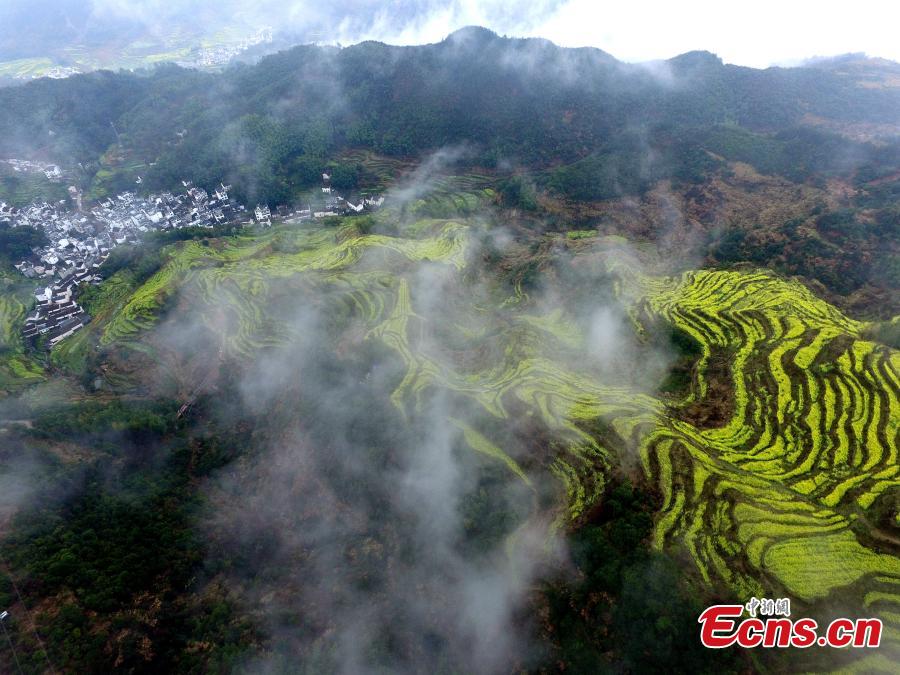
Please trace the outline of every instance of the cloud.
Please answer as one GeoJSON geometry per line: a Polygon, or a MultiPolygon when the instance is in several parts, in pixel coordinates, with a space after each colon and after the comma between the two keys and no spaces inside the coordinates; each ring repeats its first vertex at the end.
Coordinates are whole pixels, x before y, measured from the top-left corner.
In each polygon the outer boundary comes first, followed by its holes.
{"type": "Polygon", "coordinates": [[[349,44],[368,39],[403,45],[435,43],[463,26],[480,25],[513,37],[545,37],[564,47],[597,47],[628,63],[666,59],[688,51],[705,50],[719,54],[726,62],[755,67],[777,64],[797,65],[809,57],[859,52],[900,61],[900,43],[896,39],[894,27],[900,23],[900,6],[875,0],[859,0],[850,11],[841,3],[782,2],[764,0],[751,4],[727,4],[710,0],[691,0],[677,3],[642,0],[627,2],[601,0],[398,0],[388,3],[372,0],[350,0],[325,4],[302,0],[259,0],[251,4],[237,0],[78,0],[12,0],[0,13],[0,50],[21,51],[15,39],[50,40],[52,32],[42,37],[34,25],[47,24],[57,33],[80,41],[125,34],[137,26],[161,39],[174,32],[208,35],[227,27],[252,29],[267,25],[291,35],[297,40],[349,44]]]}
{"type": "MultiPolygon", "coordinates": [[[[525,481],[504,462],[469,446],[465,429],[496,429],[504,424],[463,393],[439,384],[422,389],[402,411],[390,398],[409,370],[399,353],[380,341],[363,318],[342,311],[341,293],[313,274],[284,279],[252,300],[261,317],[278,317],[277,341],[256,340],[265,318],[243,338],[261,346],[237,360],[219,359],[220,375],[208,380],[219,424],[239,424],[245,444],[239,458],[211,477],[202,488],[208,505],[195,524],[210,543],[205,577],[225,583],[263,634],[262,647],[241,666],[243,672],[277,672],[301,664],[312,672],[364,673],[379,669],[402,673],[444,668],[466,672],[495,673],[538,663],[526,610],[536,582],[565,563],[565,542],[552,526],[560,485],[530,454],[526,429],[507,431],[503,450],[528,462],[525,481]]],[[[492,291],[480,280],[441,262],[393,264],[394,286],[384,292],[386,319],[401,285],[408,286],[412,311],[406,331],[415,357],[455,368],[445,336],[464,321],[467,334],[488,335],[495,318],[471,307],[489,302],[492,291]]],[[[153,333],[152,341],[186,380],[196,382],[209,364],[192,364],[190,354],[204,353],[214,362],[209,320],[236,302],[204,287],[205,297],[188,285],[178,303],[200,302],[199,306],[170,314],[153,333]]],[[[437,180],[466,150],[445,148],[426,161],[391,194],[393,199],[420,199],[441,182],[437,180]]],[[[485,234],[502,252],[512,247],[511,234],[499,229],[485,234]]],[[[368,269],[374,260],[347,271],[348,275],[368,269]]],[[[221,335],[228,338],[236,328],[223,325],[221,335]]],[[[466,222],[489,220],[487,212],[466,222]]]]}
{"type": "MultiPolygon", "coordinates": [[[[341,358],[325,312],[299,302],[278,308],[290,324],[291,340],[243,364],[238,381],[243,410],[254,418],[253,447],[206,485],[210,511],[199,525],[216,544],[209,565],[221,572],[233,589],[240,589],[249,612],[259,620],[267,639],[264,651],[243,666],[245,672],[276,672],[282,659],[311,668],[361,674],[380,667],[396,672],[416,672],[443,663],[471,672],[501,672],[530,653],[515,616],[543,562],[556,556],[547,522],[526,517],[510,549],[502,537],[475,554],[467,545],[465,510],[478,488],[484,465],[480,456],[464,448],[460,428],[450,420],[468,413],[440,391],[430,396],[406,420],[387,398],[406,368],[387,354],[359,369],[341,358]]],[[[525,514],[533,496],[514,476],[495,493],[494,507],[525,514]]],[[[415,308],[428,321],[440,305],[429,286],[441,273],[424,266],[410,273],[424,291],[415,308]]]]}
{"type": "Polygon", "coordinates": [[[861,0],[849,11],[839,3],[786,3],[769,0],[743,5],[725,4],[711,0],[692,0],[678,3],[638,0],[629,3],[591,0],[453,0],[449,2],[400,0],[388,4],[371,0],[355,0],[324,5],[307,1],[281,2],[262,0],[248,8],[246,3],[229,0],[222,2],[164,2],[160,0],[93,0],[95,16],[110,15],[129,20],[139,19],[152,27],[192,15],[212,21],[238,21],[250,24],[264,23],[331,42],[353,43],[370,38],[394,44],[420,44],[439,41],[455,29],[470,25],[483,25],[503,35],[545,37],[564,47],[590,46],[600,48],[625,61],[638,62],[669,58],[688,51],[705,50],[720,54],[727,62],[758,67],[779,63],[797,63],[810,56],[862,52],[900,61],[900,47],[893,28],[900,22],[900,7],[872,0],[861,0]]]}
{"type": "Polygon", "coordinates": [[[403,212],[405,208],[424,196],[435,188],[436,182],[442,175],[446,175],[449,168],[458,162],[471,157],[473,153],[472,148],[464,145],[445,147],[431,154],[408,175],[400,179],[396,184],[392,186],[386,197],[387,206],[393,211],[403,212]]]}

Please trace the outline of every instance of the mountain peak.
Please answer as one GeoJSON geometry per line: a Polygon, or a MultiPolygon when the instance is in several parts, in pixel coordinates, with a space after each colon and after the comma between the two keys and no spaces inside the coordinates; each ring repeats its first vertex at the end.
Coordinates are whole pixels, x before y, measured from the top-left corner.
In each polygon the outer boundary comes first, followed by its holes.
{"type": "Polygon", "coordinates": [[[460,28],[454,31],[447,36],[444,41],[459,44],[482,43],[494,40],[499,37],[495,32],[480,26],[473,25],[460,28]]]}
{"type": "Polygon", "coordinates": [[[674,66],[689,69],[716,67],[723,65],[722,59],[714,53],[703,50],[697,50],[684,53],[669,59],[668,62],[674,66]]]}
{"type": "Polygon", "coordinates": [[[667,63],[673,72],[682,76],[692,76],[705,77],[723,67],[723,60],[716,55],[708,51],[703,51],[698,50],[684,53],[667,60],[667,63]]]}

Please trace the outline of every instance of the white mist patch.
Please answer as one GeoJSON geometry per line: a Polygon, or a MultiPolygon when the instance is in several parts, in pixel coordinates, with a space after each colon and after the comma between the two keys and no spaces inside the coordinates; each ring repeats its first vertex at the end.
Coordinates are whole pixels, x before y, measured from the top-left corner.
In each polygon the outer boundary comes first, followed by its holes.
{"type": "Polygon", "coordinates": [[[387,194],[385,199],[393,208],[401,209],[414,202],[433,190],[437,179],[456,163],[472,156],[472,149],[465,145],[444,147],[431,154],[422,162],[407,176],[398,182],[387,194]]]}
{"type": "Polygon", "coordinates": [[[0,474],[0,526],[4,526],[25,506],[31,503],[37,496],[40,479],[41,467],[28,457],[15,457],[5,462],[0,474]]]}
{"type": "Polygon", "coordinates": [[[609,307],[601,307],[594,312],[590,320],[586,342],[588,355],[594,359],[604,372],[609,373],[613,371],[616,366],[620,365],[629,352],[630,345],[624,333],[622,315],[609,307]]]}
{"type": "MultiPolygon", "coordinates": [[[[527,661],[531,653],[518,612],[548,562],[560,559],[548,522],[526,518],[507,535],[472,548],[464,516],[467,501],[485,498],[479,491],[480,472],[492,461],[468,448],[454,419],[472,419],[472,411],[462,410],[449,392],[431,391],[403,415],[388,398],[407,370],[402,362],[389,359],[357,362],[353,351],[372,347],[363,338],[350,349],[338,349],[328,324],[333,318],[309,297],[281,301],[276,310],[292,338],[281,347],[263,349],[241,363],[235,387],[240,400],[234,414],[247,417],[256,446],[209,481],[205,490],[210,508],[197,525],[212,542],[210,567],[228,566],[222,575],[260,626],[272,648],[245,664],[245,672],[276,671],[283,654],[302,655],[309,667],[360,674],[384,667],[394,672],[419,672],[429,664],[445,662],[468,672],[503,673],[513,663],[527,661]],[[402,640],[403,653],[384,656],[381,644],[402,640]]],[[[416,319],[416,351],[425,354],[439,352],[428,328],[446,321],[459,272],[447,265],[423,263],[405,271],[416,319]]],[[[492,504],[518,515],[531,512],[535,492],[499,465],[505,484],[493,488],[492,504]]]]}

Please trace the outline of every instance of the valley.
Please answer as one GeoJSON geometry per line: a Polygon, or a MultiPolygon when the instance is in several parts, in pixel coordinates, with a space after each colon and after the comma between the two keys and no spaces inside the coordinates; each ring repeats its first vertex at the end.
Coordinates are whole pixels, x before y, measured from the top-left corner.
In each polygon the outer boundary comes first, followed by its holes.
{"type": "MultiPolygon", "coordinates": [[[[896,641],[900,575],[895,556],[896,539],[877,514],[896,489],[900,357],[896,351],[862,338],[864,327],[796,283],[764,271],[688,271],[672,276],[653,272],[664,267],[654,251],[640,252],[622,238],[590,234],[576,238],[547,233],[537,239],[552,252],[540,263],[544,281],[531,289],[503,269],[513,269],[528,249],[497,227],[463,217],[403,221],[395,208],[373,216],[346,219],[338,226],[278,226],[256,233],[173,243],[163,249],[160,270],[139,284],[130,284],[125,269],[102,282],[88,328],[53,349],[52,368],[65,377],[92,383],[91,399],[169,400],[168,419],[185,403],[181,429],[202,425],[209,406],[234,405],[259,413],[299,387],[303,395],[330,399],[347,384],[304,384],[304,362],[325,357],[324,344],[309,336],[323,330],[338,359],[331,368],[365,381],[376,376],[393,383],[385,394],[401,420],[429,419],[496,474],[500,485],[516,485],[517,519],[508,526],[504,553],[515,561],[517,541],[539,522],[548,539],[590,521],[611,482],[624,473],[659,497],[651,539],[653,548],[681,559],[704,593],[726,592],[739,597],[792,597],[794,610],[823,611],[835,596],[885,620],[885,647],[896,641]],[[677,330],[697,346],[688,385],[673,394],[659,391],[674,350],[658,337],[677,330]],[[727,387],[731,402],[726,417],[705,423],[692,411],[710,399],[713,387],[727,387]],[[231,372],[269,376],[234,400],[225,381],[231,372]],[[709,380],[710,365],[722,350],[732,355],[723,383],[709,380]],[[597,321],[603,322],[606,340],[593,352],[597,321]],[[372,349],[393,355],[386,361],[369,361],[372,349]],[[484,252],[492,250],[497,262],[485,268],[484,252]],[[583,297],[573,298],[565,289],[577,286],[583,297]]],[[[877,654],[847,666],[866,671],[886,665],[877,654]]]]}

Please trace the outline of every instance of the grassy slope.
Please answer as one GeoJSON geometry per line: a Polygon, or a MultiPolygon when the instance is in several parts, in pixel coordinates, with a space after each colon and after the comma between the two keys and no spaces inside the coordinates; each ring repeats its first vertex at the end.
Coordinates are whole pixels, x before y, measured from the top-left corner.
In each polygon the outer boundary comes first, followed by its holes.
{"type": "Polygon", "coordinates": [[[601,496],[606,472],[628,446],[638,448],[643,469],[664,497],[653,535],[656,546],[687,551],[710,588],[728,587],[736,597],[784,594],[810,606],[836,596],[851,597],[860,615],[876,615],[886,620],[885,642],[900,642],[900,562],[854,534],[869,529],[867,511],[881,494],[898,487],[897,436],[900,423],[900,353],[860,338],[863,327],[798,285],[765,272],[699,271],[672,278],[636,274],[618,240],[607,238],[567,240],[575,255],[598,255],[616,276],[622,300],[690,333],[704,348],[689,396],[680,404],[682,411],[710,397],[709,365],[714,352],[733,353],[729,377],[734,404],[727,422],[712,428],[694,424],[665,401],[642,391],[603,382],[571,367],[558,355],[578,350],[585,340],[575,321],[560,309],[543,316],[519,299],[496,297],[496,309],[454,307],[455,340],[479,342],[485,310],[512,319],[499,337],[502,357],[482,363],[483,369],[464,367],[439,350],[425,348],[417,336],[428,328],[415,309],[420,292],[415,275],[404,275],[410,262],[432,261],[457,274],[464,270],[467,241],[474,226],[459,220],[429,220],[412,227],[416,238],[361,235],[350,225],[339,229],[274,229],[257,235],[173,245],[164,268],[135,290],[113,277],[103,288],[109,310],[89,331],[57,348],[57,355],[76,354],[93,343],[152,352],[154,328],[169,301],[187,302],[198,319],[218,335],[220,353],[240,358],[292,338],[291,329],[266,312],[267,302],[285,280],[292,280],[339,311],[352,314],[368,326],[368,336],[397,351],[408,369],[392,398],[401,409],[412,410],[431,387],[443,388],[472,401],[499,424],[523,410],[551,430],[557,442],[544,458],[517,459],[508,455],[491,428],[462,428],[473,450],[493,458],[521,478],[536,468],[556,476],[568,507],[559,511],[559,526],[578,520],[601,496]],[[614,431],[602,439],[583,430],[599,419],[614,431]]]}
{"type": "Polygon", "coordinates": [[[21,336],[21,330],[28,309],[33,302],[32,292],[35,286],[19,277],[16,272],[0,273],[0,390],[11,391],[44,380],[44,374],[41,365],[26,353],[21,336]]]}

